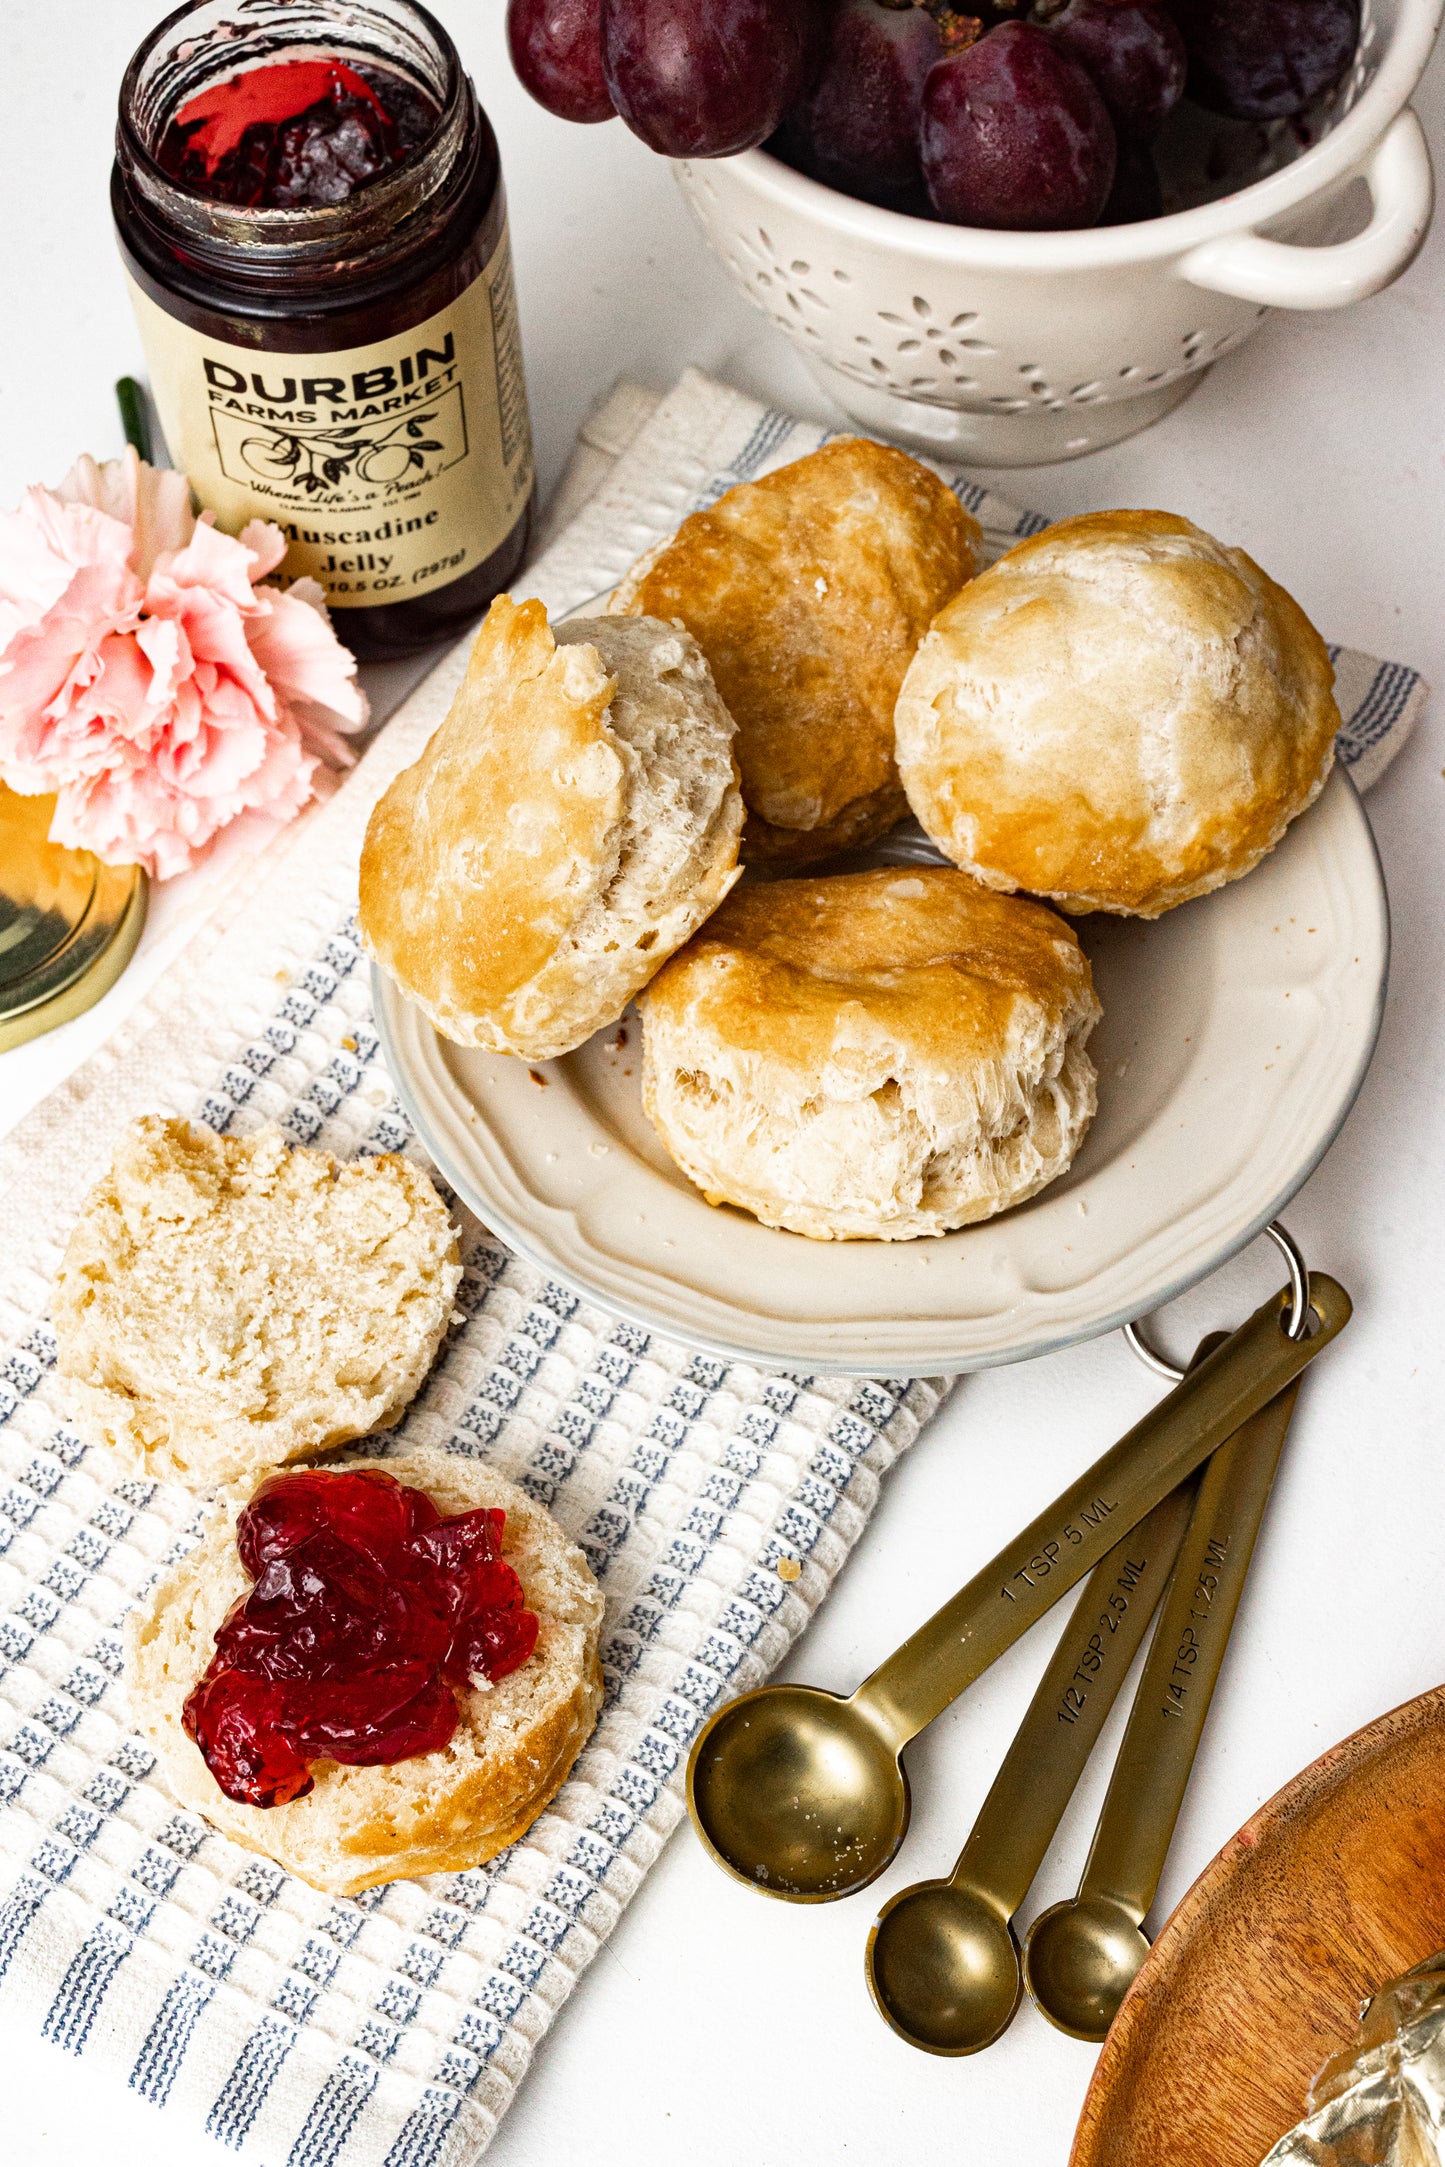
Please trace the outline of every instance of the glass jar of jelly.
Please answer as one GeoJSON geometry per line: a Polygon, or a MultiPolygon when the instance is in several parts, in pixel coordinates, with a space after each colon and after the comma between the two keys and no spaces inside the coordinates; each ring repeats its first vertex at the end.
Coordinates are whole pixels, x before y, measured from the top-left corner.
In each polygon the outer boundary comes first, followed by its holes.
{"type": "Polygon", "coordinates": [[[282,572],[320,581],[341,638],[364,659],[412,653],[463,628],[509,582],[525,552],[534,494],[531,442],[497,143],[448,35],[417,0],[206,0],[179,8],[140,47],[123,77],[111,202],[169,455],[227,532],[258,518],[278,523],[290,544],[282,572]]]}

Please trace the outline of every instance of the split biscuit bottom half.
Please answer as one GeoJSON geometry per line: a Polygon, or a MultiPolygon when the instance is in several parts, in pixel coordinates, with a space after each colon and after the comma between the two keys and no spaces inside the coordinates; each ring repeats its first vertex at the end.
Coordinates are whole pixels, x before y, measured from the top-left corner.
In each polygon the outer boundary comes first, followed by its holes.
{"type": "Polygon", "coordinates": [[[62,1389],[80,1434],[111,1451],[127,1473],[207,1491],[329,1450],[393,1423],[419,1391],[455,1314],[462,1265],[450,1212],[423,1170],[392,1153],[348,1161],[290,1142],[275,1125],[240,1138],[171,1118],[148,1115],[123,1132],[108,1172],[89,1194],[67,1244],[52,1300],[62,1389]]]}
{"type": "Polygon", "coordinates": [[[598,1652],[604,1601],[585,1559],[542,1506],[480,1462],[430,1448],[391,1458],[346,1460],[337,1471],[375,1468],[425,1492],[445,1518],[481,1507],[505,1511],[501,1553],[521,1579],[527,1608],[540,1620],[533,1656],[498,1681],[460,1693],[458,1729],[445,1749],[374,1767],[313,1762],[314,1788],[303,1797],[269,1809],[240,1804],[224,1796],[181,1720],[186,1700],[212,1660],[216,1629],[252,1585],[237,1551],[236,1523],[249,1489],[219,1506],[198,1548],[163,1576],[145,1605],[126,1622],[125,1676],[133,1723],[156,1751],[160,1773],[173,1796],[224,1834],[329,1894],[346,1897],[394,1879],[479,1866],[521,1837],[560,1789],[597,1722],[604,1692],[598,1652]]]}
{"type": "Polygon", "coordinates": [[[649,616],[682,625],[696,639],[738,729],[737,756],[747,814],[742,856],[748,861],[799,867],[868,844],[891,828],[908,811],[894,756],[894,709],[905,674],[933,618],[977,571],[982,561],[982,531],[939,476],[901,450],[860,438],[842,438],[755,481],[738,485],[683,521],[675,534],[637,562],[608,603],[609,612],[649,616]]]}
{"type": "Polygon", "coordinates": [[[467,674],[448,714],[414,764],[395,779],[372,812],[360,864],[360,922],[367,949],[443,1035],[461,1044],[538,1061],[560,1056],[618,1019],[630,1000],[724,897],[736,880],[743,811],[733,756],[734,726],[698,646],[684,630],[647,618],[578,620],[550,628],[540,602],[494,601],[474,644],[467,674]]]}
{"type": "Polygon", "coordinates": [[[654,980],[644,999],[643,1102],[669,1154],[711,1203],[739,1205],[765,1224],[819,1239],[903,1240],[943,1234],[1023,1203],[1068,1169],[1096,1110],[1096,1078],[1085,1044],[1101,1013],[1087,960],[1069,926],[1046,906],[994,893],[960,872],[940,866],[768,882],[740,888],[654,980]]]}

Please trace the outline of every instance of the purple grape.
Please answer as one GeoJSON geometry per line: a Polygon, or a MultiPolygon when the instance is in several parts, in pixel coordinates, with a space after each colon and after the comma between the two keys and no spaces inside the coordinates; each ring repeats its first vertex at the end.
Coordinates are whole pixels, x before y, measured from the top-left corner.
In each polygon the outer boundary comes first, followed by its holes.
{"type": "Polygon", "coordinates": [[[654,150],[673,158],[727,156],[755,146],[771,135],[806,83],[816,59],[819,26],[815,0],[601,0],[603,70],[614,105],[630,128],[654,150]]]}
{"type": "Polygon", "coordinates": [[[1107,202],[1116,164],[1116,135],[1108,111],[1089,74],[1057,47],[1049,33],[1032,25],[1010,21],[934,65],[925,86],[921,127],[922,166],[930,198],[940,216],[955,223],[1012,230],[1057,230],[1093,226],[1107,202]]]}
{"type": "Polygon", "coordinates": [[[1152,138],[1184,92],[1188,61],[1182,34],[1159,0],[1067,0],[1063,10],[1047,19],[1047,32],[1063,50],[1089,72],[1118,130],[1143,141],[1152,138]]]}
{"type": "Polygon", "coordinates": [[[783,149],[818,180],[864,199],[896,203],[920,193],[919,118],[925,79],[944,49],[939,30],[923,7],[895,8],[877,0],[841,0],[828,20],[821,70],[814,83],[786,116],[783,149]]]}
{"type": "Polygon", "coordinates": [[[557,116],[574,122],[597,123],[615,117],[615,109],[603,75],[600,20],[601,0],[508,0],[506,26],[510,57],[520,82],[541,105],[557,116]]]}
{"type": "Polygon", "coordinates": [[[1342,80],[1356,51],[1360,30],[1360,0],[1169,0],[1170,9],[1183,35],[1189,58],[1188,93],[1201,104],[1231,117],[1250,121],[1295,117],[1342,80]]]}

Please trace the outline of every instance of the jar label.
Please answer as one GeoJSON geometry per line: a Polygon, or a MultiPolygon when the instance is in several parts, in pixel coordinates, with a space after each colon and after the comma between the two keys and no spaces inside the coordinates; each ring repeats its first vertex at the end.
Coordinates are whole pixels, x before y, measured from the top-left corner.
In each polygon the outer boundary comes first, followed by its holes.
{"type": "Polygon", "coordinates": [[[279,524],[289,543],[283,575],[315,577],[333,609],[390,604],[443,587],[477,568],[510,534],[533,488],[532,449],[508,238],[505,231],[492,259],[471,286],[445,309],[403,333],[364,347],[307,354],[224,344],[176,320],[130,280],[132,298],[147,356],[153,397],[171,456],[222,528],[234,534],[256,517],[279,524]]]}

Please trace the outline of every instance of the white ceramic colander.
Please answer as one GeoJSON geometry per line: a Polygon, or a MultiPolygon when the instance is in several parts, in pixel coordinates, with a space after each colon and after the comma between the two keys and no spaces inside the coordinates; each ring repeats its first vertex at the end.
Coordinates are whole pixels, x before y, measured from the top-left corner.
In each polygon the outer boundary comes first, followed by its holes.
{"type": "MultiPolygon", "coordinates": [[[[1138,225],[1059,233],[1005,233],[942,224],[867,205],[806,178],[763,151],[676,166],[680,187],[705,236],[746,296],[795,340],[822,386],[864,425],[925,450],[995,465],[1030,465],[1082,454],[1145,428],[1188,394],[1205,368],[1248,336],[1270,307],[1318,309],[1347,305],[1385,287],[1414,259],[1429,225],[1434,193],[1428,147],[1409,101],[1431,52],[1445,0],[1367,0],[1360,54],[1321,137],[1303,149],[1283,123],[1267,135],[1238,128],[1232,141],[1248,185],[1138,225]]],[[[1189,158],[1219,154],[1222,124],[1180,113],[1187,202],[1189,158]]]]}

